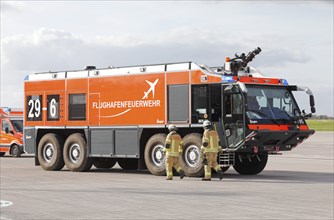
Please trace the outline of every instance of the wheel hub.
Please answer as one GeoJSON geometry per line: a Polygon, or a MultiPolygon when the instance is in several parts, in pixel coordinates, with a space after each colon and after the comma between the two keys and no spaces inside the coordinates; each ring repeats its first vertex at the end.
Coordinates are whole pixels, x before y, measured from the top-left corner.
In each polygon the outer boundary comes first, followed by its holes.
{"type": "Polygon", "coordinates": [[[190,160],[195,160],[196,158],[196,153],[193,151],[191,151],[189,155],[190,160]]]}
{"type": "Polygon", "coordinates": [[[48,162],[50,162],[52,159],[54,155],[54,146],[50,143],[49,143],[44,147],[43,152],[43,158],[48,162]]]}
{"type": "Polygon", "coordinates": [[[200,153],[198,147],[195,145],[191,145],[186,149],[185,154],[185,161],[188,166],[193,167],[197,167],[200,159],[200,153]]]}
{"type": "Polygon", "coordinates": [[[73,144],[70,148],[69,154],[70,152],[70,158],[73,163],[77,163],[80,157],[80,146],[77,144],[73,144]]]}
{"type": "Polygon", "coordinates": [[[162,158],[162,154],[159,150],[156,154],[156,158],[159,160],[163,159],[162,158]]]}
{"type": "Polygon", "coordinates": [[[164,160],[165,158],[163,152],[163,145],[159,144],[155,146],[154,146],[152,150],[151,156],[152,162],[153,162],[155,166],[163,166],[164,164],[164,160]]]}

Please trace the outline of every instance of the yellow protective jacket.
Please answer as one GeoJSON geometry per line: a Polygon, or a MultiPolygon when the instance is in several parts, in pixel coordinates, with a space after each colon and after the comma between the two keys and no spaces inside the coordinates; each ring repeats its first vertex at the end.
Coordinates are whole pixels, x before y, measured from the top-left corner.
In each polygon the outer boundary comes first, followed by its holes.
{"type": "Polygon", "coordinates": [[[166,156],[171,156],[178,157],[181,152],[182,154],[182,140],[181,136],[174,131],[171,131],[167,136],[166,138],[164,150],[163,150],[166,154],[166,156]]]}
{"type": "Polygon", "coordinates": [[[206,152],[216,153],[221,152],[222,149],[219,143],[219,139],[218,134],[215,130],[212,130],[206,129],[203,134],[201,150],[202,153],[208,153],[206,152]],[[206,146],[206,147],[204,146],[205,144],[206,146]]]}

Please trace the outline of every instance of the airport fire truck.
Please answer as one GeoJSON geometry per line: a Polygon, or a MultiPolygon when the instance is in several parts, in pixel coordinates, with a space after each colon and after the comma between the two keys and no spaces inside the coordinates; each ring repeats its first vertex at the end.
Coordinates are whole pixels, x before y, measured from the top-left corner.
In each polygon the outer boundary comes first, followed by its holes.
{"type": "Polygon", "coordinates": [[[218,131],[223,151],[217,159],[225,171],[232,165],[238,173],[252,175],[260,173],[266,166],[269,154],[277,154],[283,151],[290,151],[314,133],[306,124],[305,119],[311,115],[300,110],[293,95],[294,91],[306,91],[310,98],[311,113],[315,112],[313,93],[309,88],[288,84],[286,79],[265,77],[247,64],[262,50],[257,48],[247,54],[235,55],[233,59],[227,58],[223,66],[213,67],[187,62],[107,68],[99,69],[93,66],[88,66],[83,70],[39,73],[28,75],[25,80],[25,125],[24,129],[25,151],[35,154],[35,164],[46,170],[60,170],[65,166],[72,171],[89,171],[93,164],[96,168],[112,168],[117,161],[122,169],[148,169],[153,175],[163,175],[165,172],[163,148],[168,124],[176,124],[183,139],[183,151],[180,163],[187,176],[200,176],[204,172],[200,152],[203,120],[210,120],[218,131]]]}
{"type": "Polygon", "coordinates": [[[8,107],[0,107],[0,156],[2,157],[7,153],[15,157],[20,157],[23,152],[24,154],[23,147],[23,113],[22,109],[12,109],[8,107]]]}

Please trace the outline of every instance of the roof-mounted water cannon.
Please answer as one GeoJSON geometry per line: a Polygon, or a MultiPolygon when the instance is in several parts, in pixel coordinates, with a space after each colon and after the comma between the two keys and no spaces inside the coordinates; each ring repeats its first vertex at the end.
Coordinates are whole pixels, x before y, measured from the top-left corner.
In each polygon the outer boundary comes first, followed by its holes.
{"type": "Polygon", "coordinates": [[[252,61],[255,56],[261,52],[261,48],[259,47],[256,48],[256,49],[248,53],[247,56],[243,52],[241,55],[235,54],[235,58],[231,59],[228,57],[226,58],[225,67],[225,71],[227,72],[231,72],[233,76],[237,76],[239,71],[244,68],[247,67],[248,63],[252,61]]]}

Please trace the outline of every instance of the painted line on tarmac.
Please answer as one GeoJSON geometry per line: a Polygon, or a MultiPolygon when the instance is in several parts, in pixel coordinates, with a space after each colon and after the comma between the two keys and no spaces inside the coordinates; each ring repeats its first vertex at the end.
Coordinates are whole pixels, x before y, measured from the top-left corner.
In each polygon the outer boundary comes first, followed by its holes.
{"type": "Polygon", "coordinates": [[[7,207],[12,205],[13,203],[9,201],[0,200],[0,208],[2,208],[7,207]]]}

